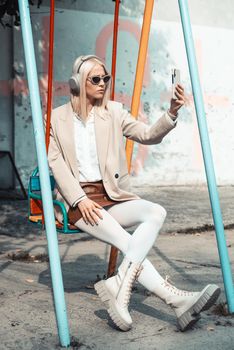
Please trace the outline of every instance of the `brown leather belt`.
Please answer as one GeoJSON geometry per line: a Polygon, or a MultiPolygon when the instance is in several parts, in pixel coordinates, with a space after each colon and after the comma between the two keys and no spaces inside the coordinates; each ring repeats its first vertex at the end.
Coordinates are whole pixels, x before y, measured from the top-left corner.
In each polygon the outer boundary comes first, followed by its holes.
{"type": "MultiPolygon", "coordinates": [[[[110,198],[107,193],[103,185],[103,181],[101,179],[100,181],[94,182],[80,182],[80,185],[84,191],[88,198],[99,204],[100,206],[104,207],[118,203],[118,201],[115,201],[110,198]]],[[[75,208],[70,207],[69,211],[68,212],[68,219],[69,223],[74,224],[82,217],[82,215],[77,205],[75,208]]]]}

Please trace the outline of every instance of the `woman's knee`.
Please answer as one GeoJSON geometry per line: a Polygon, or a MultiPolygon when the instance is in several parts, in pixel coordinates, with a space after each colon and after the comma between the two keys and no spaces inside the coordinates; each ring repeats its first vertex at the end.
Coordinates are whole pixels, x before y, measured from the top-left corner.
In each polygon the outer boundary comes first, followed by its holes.
{"type": "Polygon", "coordinates": [[[150,220],[154,220],[158,222],[163,223],[165,220],[167,214],[166,209],[162,206],[158,204],[154,203],[152,203],[152,205],[148,213],[150,220]]]}

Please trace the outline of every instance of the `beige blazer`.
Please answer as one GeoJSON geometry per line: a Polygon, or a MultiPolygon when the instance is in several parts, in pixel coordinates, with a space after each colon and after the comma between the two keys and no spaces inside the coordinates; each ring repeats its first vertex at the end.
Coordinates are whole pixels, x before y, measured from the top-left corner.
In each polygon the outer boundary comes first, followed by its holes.
{"type": "MultiPolygon", "coordinates": [[[[175,123],[165,114],[151,126],[137,120],[131,116],[129,112],[124,109],[121,103],[110,101],[107,106],[107,110],[103,111],[96,107],[94,121],[98,156],[100,168],[104,186],[109,197],[117,201],[132,199],[139,199],[140,197],[131,192],[127,167],[124,136],[130,139],[143,144],[156,144],[161,142],[163,138],[169,131],[175,127],[175,123]]],[[[51,127],[50,142],[48,156],[48,161],[56,182],[55,194],[55,198],[64,203],[67,210],[76,201],[85,194],[79,183],[79,169],[76,157],[74,137],[73,114],[71,103],[70,102],[53,110],[51,118],[51,127]]],[[[56,217],[61,221],[62,215],[56,206],[55,211],[56,217]]]]}

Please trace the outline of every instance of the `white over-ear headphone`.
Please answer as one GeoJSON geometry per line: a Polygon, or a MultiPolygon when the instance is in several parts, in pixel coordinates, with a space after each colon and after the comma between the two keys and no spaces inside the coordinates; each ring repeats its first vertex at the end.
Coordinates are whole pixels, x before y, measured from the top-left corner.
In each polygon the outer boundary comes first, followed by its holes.
{"type": "Polygon", "coordinates": [[[78,95],[80,94],[80,74],[79,72],[81,67],[84,62],[90,59],[95,58],[99,60],[100,60],[100,58],[94,55],[89,55],[85,56],[82,56],[78,57],[73,66],[73,75],[70,77],[69,82],[70,89],[78,95]]]}

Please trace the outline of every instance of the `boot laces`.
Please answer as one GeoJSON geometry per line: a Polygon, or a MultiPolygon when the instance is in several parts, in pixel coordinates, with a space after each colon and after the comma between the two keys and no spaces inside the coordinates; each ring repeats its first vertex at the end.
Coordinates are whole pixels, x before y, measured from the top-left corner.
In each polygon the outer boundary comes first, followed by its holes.
{"type": "Polygon", "coordinates": [[[193,292],[185,291],[186,290],[181,290],[177,288],[167,281],[170,279],[170,276],[167,275],[164,282],[163,283],[164,286],[172,293],[176,295],[184,297],[189,296],[193,296],[194,294],[193,292]]]}
{"type": "Polygon", "coordinates": [[[137,270],[135,278],[135,281],[137,281],[144,267],[143,266],[142,264],[137,270]]]}

